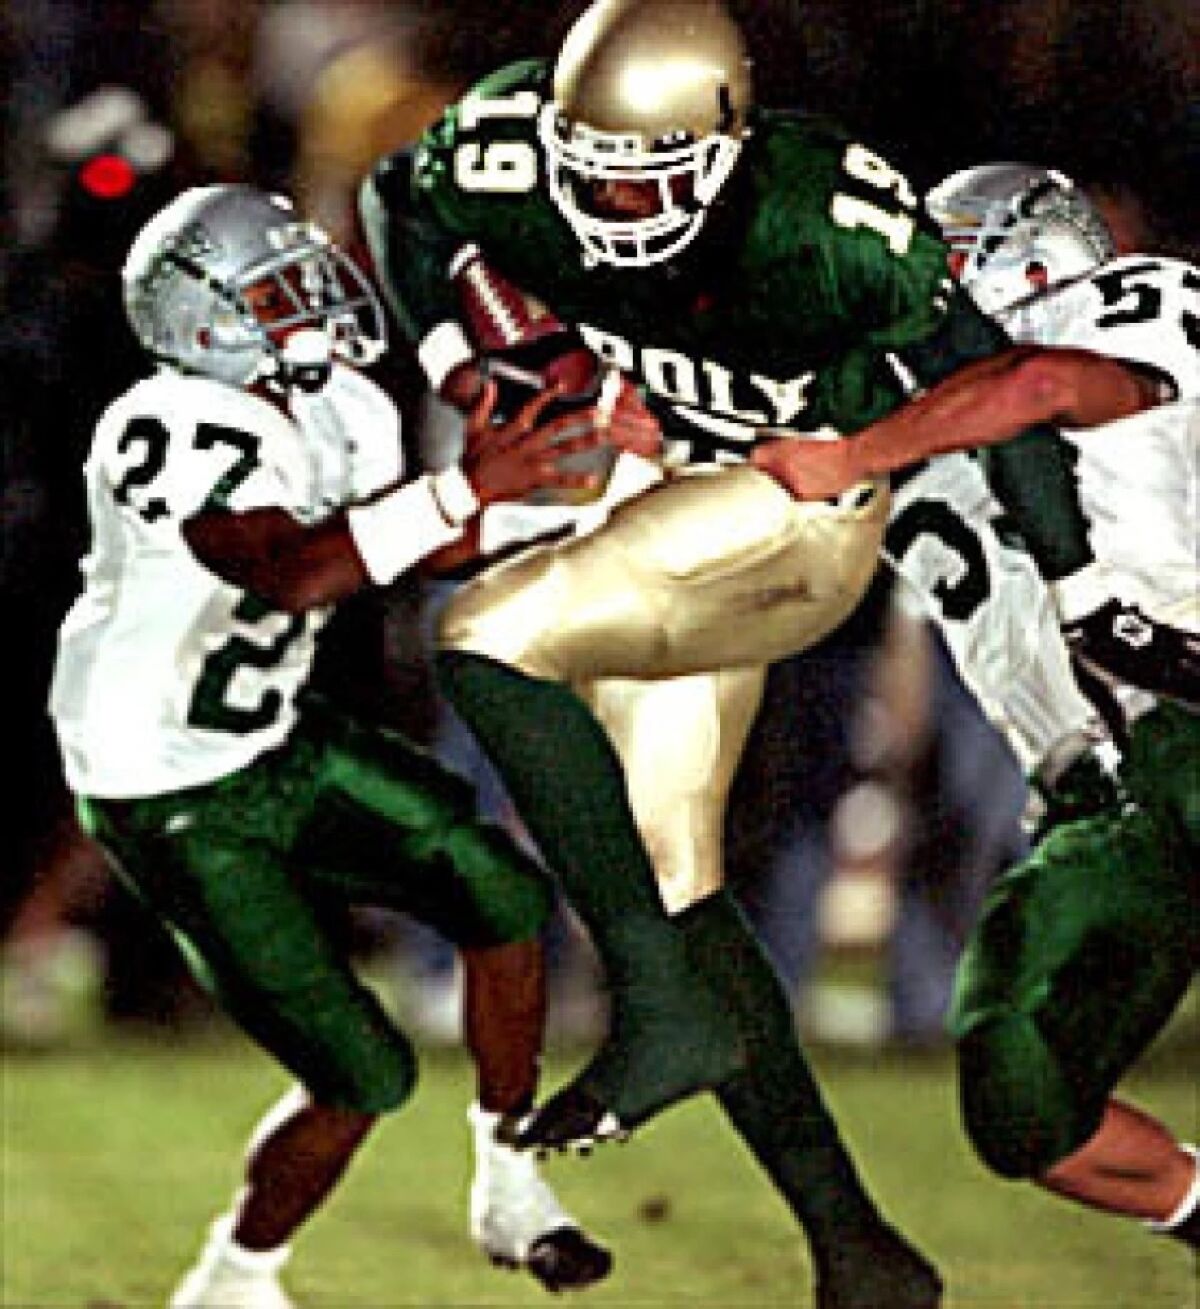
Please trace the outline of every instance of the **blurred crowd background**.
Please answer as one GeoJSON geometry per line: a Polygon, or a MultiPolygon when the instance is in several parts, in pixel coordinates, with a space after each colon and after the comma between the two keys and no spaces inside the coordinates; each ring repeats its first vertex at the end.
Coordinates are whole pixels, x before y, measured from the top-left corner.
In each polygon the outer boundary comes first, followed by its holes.
{"type": "MultiPolygon", "coordinates": [[[[475,78],[512,57],[552,53],[581,4],[481,0],[7,0],[0,18],[0,415],[7,762],[0,885],[3,1032],[9,1041],[52,1043],[66,1034],[81,1004],[97,1005],[105,1019],[180,1024],[207,1014],[167,944],[114,884],[73,821],[44,707],[56,626],[75,591],[86,535],[80,467],[98,411],[143,368],[121,315],[117,269],[137,226],[183,185],[244,179],[287,192],[346,245],[361,253],[353,203],[359,180],[375,158],[408,142],[475,78]]],[[[882,580],[859,615],[829,642],[774,669],[765,706],[735,788],[728,841],[730,870],[797,1000],[799,1019],[819,1033],[936,1046],[953,959],[988,879],[1021,848],[1022,785],[1011,759],[960,689],[924,625],[899,608],[882,580]],[[823,958],[831,949],[871,970],[866,993],[819,987],[823,958]]],[[[1086,185],[1108,215],[1122,247],[1200,257],[1200,5],[1180,0],[731,0],[751,42],[760,101],[824,111],[848,125],[926,188],[959,166],[1018,158],[1055,165],[1086,185]]],[[[473,774],[489,811],[515,824],[495,780],[434,694],[425,651],[432,594],[413,583],[348,604],[332,629],[321,684],[349,707],[397,725],[473,774]]],[[[419,1032],[452,1036],[455,992],[452,962],[437,942],[367,915],[354,929],[419,1032]]],[[[595,978],[586,946],[565,918],[557,940],[560,1016],[586,1026],[595,978]]],[[[396,351],[384,369],[407,414],[417,413],[421,390],[410,361],[396,351]]]]}

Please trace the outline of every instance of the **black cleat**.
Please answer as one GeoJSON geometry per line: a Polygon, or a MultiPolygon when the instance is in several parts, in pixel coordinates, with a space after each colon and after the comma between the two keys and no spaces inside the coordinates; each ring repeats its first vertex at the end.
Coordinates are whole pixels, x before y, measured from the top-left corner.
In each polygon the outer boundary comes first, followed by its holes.
{"type": "Polygon", "coordinates": [[[540,1150],[585,1150],[604,1142],[627,1139],[631,1131],[674,1104],[699,1093],[714,1090],[744,1067],[744,1052],[732,1028],[717,1039],[680,1043],[676,1035],[658,1031],[652,1039],[643,1033],[639,1040],[627,1041],[611,1035],[587,1066],[571,1081],[521,1122],[515,1141],[518,1148],[540,1150]]]}
{"type": "Polygon", "coordinates": [[[564,1227],[544,1234],[533,1243],[525,1259],[525,1266],[547,1291],[554,1293],[583,1289],[608,1277],[614,1261],[610,1251],[593,1241],[577,1227],[564,1227]]]}
{"type": "Polygon", "coordinates": [[[818,1278],[816,1297],[816,1309],[938,1309],[942,1301],[943,1283],[935,1267],[892,1228],[883,1226],[869,1237],[852,1237],[827,1261],[818,1278]]]}
{"type": "Polygon", "coordinates": [[[522,1120],[514,1142],[519,1149],[532,1149],[543,1155],[551,1151],[570,1151],[587,1155],[597,1144],[628,1139],[630,1132],[601,1100],[574,1081],[522,1120]]]}
{"type": "Polygon", "coordinates": [[[1063,625],[1063,634],[1073,657],[1088,671],[1106,681],[1118,681],[1192,708],[1200,708],[1200,636],[1147,616],[1135,606],[1113,599],[1084,617],[1063,625]]]}
{"type": "Polygon", "coordinates": [[[1188,1246],[1200,1257],[1200,1208],[1193,1210],[1189,1216],[1172,1228],[1162,1229],[1164,1234],[1188,1246]]]}

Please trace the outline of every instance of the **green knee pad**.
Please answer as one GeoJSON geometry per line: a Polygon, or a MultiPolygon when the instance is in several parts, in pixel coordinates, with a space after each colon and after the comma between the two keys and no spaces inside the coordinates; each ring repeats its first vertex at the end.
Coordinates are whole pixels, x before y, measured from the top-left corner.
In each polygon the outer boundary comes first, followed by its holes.
{"type": "Polygon", "coordinates": [[[521,853],[504,830],[479,821],[452,827],[441,836],[441,846],[450,859],[469,904],[462,905],[442,931],[460,946],[479,947],[532,939],[545,927],[555,904],[555,893],[550,879],[534,861],[521,853]]]}
{"type": "Polygon", "coordinates": [[[305,1015],[304,1023],[280,1025],[277,1016],[242,1008],[236,997],[226,993],[221,996],[232,1017],[302,1083],[317,1103],[372,1114],[382,1114],[397,1110],[412,1096],[418,1077],[417,1059],[410,1042],[383,1014],[350,1008],[343,1003],[322,1006],[305,1015]]]}
{"type": "Polygon", "coordinates": [[[1036,1178],[1082,1145],[1098,1125],[1098,1114],[1084,1111],[1080,1098],[1035,1020],[1017,1012],[983,1021],[959,1039],[957,1044],[960,1106],[964,1128],[977,1154],[992,1171],[1007,1178],[1036,1178]]]}

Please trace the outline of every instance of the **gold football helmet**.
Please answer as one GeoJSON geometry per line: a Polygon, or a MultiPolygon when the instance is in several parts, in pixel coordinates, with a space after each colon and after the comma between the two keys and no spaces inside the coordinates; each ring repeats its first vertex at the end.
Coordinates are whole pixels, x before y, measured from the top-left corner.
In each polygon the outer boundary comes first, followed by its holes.
{"type": "Polygon", "coordinates": [[[669,258],[696,237],[708,208],[731,172],[747,133],[753,85],[743,36],[720,0],[595,0],[568,32],[554,70],[552,96],[542,111],[539,126],[552,198],[579,238],[589,263],[644,267],[669,258]],[[598,203],[603,190],[640,188],[640,202],[631,210],[598,203]]]}

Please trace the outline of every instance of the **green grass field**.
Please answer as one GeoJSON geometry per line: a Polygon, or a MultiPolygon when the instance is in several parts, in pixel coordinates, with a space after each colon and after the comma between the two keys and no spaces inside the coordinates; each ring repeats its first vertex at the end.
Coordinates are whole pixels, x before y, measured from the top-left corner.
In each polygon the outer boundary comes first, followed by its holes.
{"type": "MultiPolygon", "coordinates": [[[[5,1056],[0,1087],[3,1168],[0,1303],[7,1308],[129,1309],[164,1305],[169,1288],[195,1252],[205,1225],[237,1185],[241,1147],[250,1126],[286,1083],[264,1057],[219,1026],[199,1037],[105,1038],[55,1056],[5,1056]]],[[[940,1261],[950,1287],[948,1305],[1043,1309],[1197,1309],[1200,1293],[1188,1252],[1131,1226],[1064,1206],[1028,1189],[988,1179],[969,1156],[957,1130],[951,1065],[943,1055],[903,1059],[819,1051],[814,1060],[865,1174],[891,1216],[940,1261]]],[[[787,1215],[709,1099],[670,1112],[630,1144],[607,1147],[588,1160],[553,1159],[549,1177],[578,1216],[615,1246],[617,1267],[608,1282],[578,1297],[589,1306],[805,1306],[810,1304],[806,1256],[787,1215]]],[[[526,1275],[491,1269],[467,1239],[468,1138],[463,1116],[471,1091],[469,1068],[457,1054],[432,1052],[423,1061],[423,1081],[407,1110],[383,1125],[330,1207],[303,1233],[290,1272],[290,1287],[306,1309],[390,1309],[402,1306],[538,1306],[549,1299],[526,1275]]],[[[1200,1136],[1196,1043],[1161,1041],[1128,1089],[1185,1134],[1200,1136]]],[[[556,1056],[545,1081],[554,1086],[570,1065],[556,1056]]]]}

